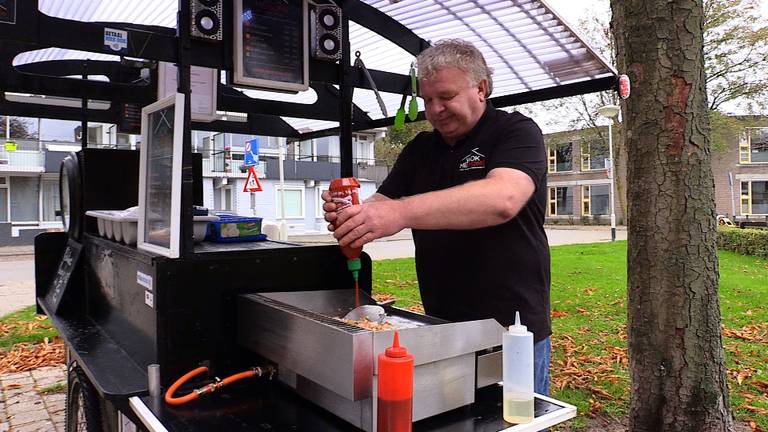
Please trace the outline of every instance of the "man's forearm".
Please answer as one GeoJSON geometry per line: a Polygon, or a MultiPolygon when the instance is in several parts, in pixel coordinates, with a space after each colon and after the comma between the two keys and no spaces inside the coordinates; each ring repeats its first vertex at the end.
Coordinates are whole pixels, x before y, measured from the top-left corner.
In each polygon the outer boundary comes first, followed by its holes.
{"type": "Polygon", "coordinates": [[[474,229],[497,225],[508,221],[514,217],[527,202],[534,190],[533,182],[527,174],[517,170],[503,169],[483,179],[446,189],[413,196],[398,200],[399,211],[404,219],[404,225],[410,228],[421,229],[474,229]]]}

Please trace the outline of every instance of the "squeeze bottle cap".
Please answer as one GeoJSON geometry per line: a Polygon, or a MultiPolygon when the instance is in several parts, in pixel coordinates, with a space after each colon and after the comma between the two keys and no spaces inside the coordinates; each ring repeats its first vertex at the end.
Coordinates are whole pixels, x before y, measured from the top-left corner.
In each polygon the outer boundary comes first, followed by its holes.
{"type": "Polygon", "coordinates": [[[520,323],[520,316],[519,311],[516,311],[515,321],[514,325],[509,326],[509,333],[523,335],[527,333],[527,327],[525,326],[520,323]]]}
{"type": "Polygon", "coordinates": [[[405,347],[401,347],[399,344],[399,336],[396,330],[394,333],[393,346],[386,348],[385,353],[387,357],[399,358],[406,357],[408,353],[405,347]]]}
{"type": "Polygon", "coordinates": [[[347,259],[347,264],[348,270],[353,271],[359,271],[361,268],[361,260],[358,258],[347,259]]]}

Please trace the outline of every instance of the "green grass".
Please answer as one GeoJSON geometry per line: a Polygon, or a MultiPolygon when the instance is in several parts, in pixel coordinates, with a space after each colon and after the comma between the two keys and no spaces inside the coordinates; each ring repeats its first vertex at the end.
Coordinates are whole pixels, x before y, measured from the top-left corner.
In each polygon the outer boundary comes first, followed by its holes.
{"type": "MultiPolygon", "coordinates": [[[[557,246],[551,248],[552,264],[553,357],[552,361],[553,397],[577,405],[581,416],[587,413],[600,413],[619,417],[627,414],[630,395],[627,356],[626,324],[627,314],[626,273],[627,241],[620,242],[557,246]]],[[[738,420],[754,420],[764,430],[768,430],[768,312],[768,261],[727,252],[719,252],[721,318],[727,334],[723,338],[728,370],[731,404],[738,420]],[[735,336],[731,331],[741,332],[735,336]]],[[[413,259],[374,261],[374,294],[389,294],[397,297],[397,306],[406,307],[418,304],[419,298],[413,259]]],[[[584,417],[578,417],[569,424],[576,429],[587,424],[584,417]]]]}
{"type": "Polygon", "coordinates": [[[23,309],[4,316],[0,320],[0,350],[7,350],[18,344],[25,343],[33,344],[43,342],[45,338],[52,340],[58,333],[47,318],[37,315],[35,306],[30,306],[23,309]]]}

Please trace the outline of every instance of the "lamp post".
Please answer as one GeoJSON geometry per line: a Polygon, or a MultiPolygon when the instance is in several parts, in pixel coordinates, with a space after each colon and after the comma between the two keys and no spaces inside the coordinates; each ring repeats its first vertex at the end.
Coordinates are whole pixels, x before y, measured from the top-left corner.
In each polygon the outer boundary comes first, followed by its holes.
{"type": "Polygon", "coordinates": [[[618,115],[620,111],[620,107],[616,105],[606,105],[598,108],[598,114],[609,119],[608,129],[609,161],[608,171],[610,186],[610,203],[611,235],[611,241],[615,241],[616,237],[616,228],[614,188],[614,164],[612,146],[612,125],[615,119],[618,115]]]}

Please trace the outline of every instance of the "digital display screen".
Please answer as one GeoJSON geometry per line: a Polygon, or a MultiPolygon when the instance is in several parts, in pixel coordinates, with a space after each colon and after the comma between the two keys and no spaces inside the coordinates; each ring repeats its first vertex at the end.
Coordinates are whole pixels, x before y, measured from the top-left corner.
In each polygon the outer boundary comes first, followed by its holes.
{"type": "Polygon", "coordinates": [[[290,90],[303,90],[308,88],[307,5],[305,0],[239,0],[236,12],[236,40],[235,83],[259,87],[290,90]]]}

